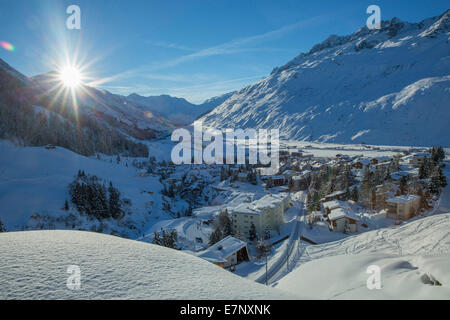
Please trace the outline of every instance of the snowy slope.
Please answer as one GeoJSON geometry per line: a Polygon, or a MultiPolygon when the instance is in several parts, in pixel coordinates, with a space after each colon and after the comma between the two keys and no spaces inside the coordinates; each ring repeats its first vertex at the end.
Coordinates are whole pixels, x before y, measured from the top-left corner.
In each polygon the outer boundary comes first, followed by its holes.
{"type": "Polygon", "coordinates": [[[266,78],[237,92],[218,107],[202,118],[207,126],[219,128],[278,128],[282,137],[289,139],[343,143],[362,143],[392,145],[426,145],[439,144],[450,146],[450,130],[448,126],[450,93],[450,24],[449,20],[450,10],[440,17],[431,18],[418,23],[403,22],[396,18],[382,23],[382,29],[371,31],[365,27],[349,36],[331,36],[323,42],[315,46],[307,53],[300,55],[285,65],[276,69],[266,78]]]}
{"type": "Polygon", "coordinates": [[[41,222],[44,229],[74,229],[83,228],[90,231],[92,227],[100,227],[100,222],[95,219],[91,220],[79,215],[73,208],[68,212],[63,210],[65,198],[70,201],[68,189],[68,184],[72,182],[79,169],[111,182],[118,188],[124,197],[131,199],[132,203],[129,214],[120,221],[110,220],[104,220],[102,226],[103,232],[108,233],[114,230],[125,237],[135,238],[142,235],[148,224],[152,224],[160,218],[167,220],[168,216],[162,213],[160,191],[162,187],[157,176],[139,177],[138,172],[131,164],[132,159],[123,158],[119,165],[114,159],[111,164],[108,157],[103,156],[103,161],[82,156],[60,147],[53,150],[48,150],[43,147],[16,147],[12,143],[0,140],[0,206],[0,219],[9,231],[21,230],[25,228],[38,229],[41,222]],[[36,214],[51,218],[38,221],[30,218],[36,214]],[[77,218],[73,221],[66,218],[71,214],[77,218]],[[152,195],[141,191],[153,191],[152,195]],[[66,221],[73,222],[67,225],[66,221]]]}
{"type": "Polygon", "coordinates": [[[94,233],[74,231],[28,231],[26,232],[12,232],[0,234],[0,251],[2,255],[0,266],[0,299],[290,299],[299,297],[273,288],[267,287],[239,277],[206,261],[182,252],[150,244],[94,233]],[[81,290],[69,290],[66,286],[68,275],[67,268],[70,264],[79,266],[81,273],[81,290]]]}
{"type": "Polygon", "coordinates": [[[296,269],[281,279],[275,287],[295,293],[308,292],[312,297],[322,299],[450,299],[450,274],[448,266],[450,262],[450,213],[435,215],[410,222],[400,226],[377,230],[330,243],[319,245],[310,245],[305,248],[296,269]],[[366,270],[369,265],[378,265],[381,269],[382,290],[367,290],[366,281],[368,277],[366,270]],[[430,276],[441,283],[441,286],[431,286],[428,280],[430,276]]]}
{"type": "MultiPolygon", "coordinates": [[[[150,112],[144,109],[138,104],[124,96],[114,94],[104,90],[99,90],[95,88],[84,85],[81,89],[77,90],[77,96],[78,112],[94,117],[98,120],[103,121],[136,138],[145,139],[153,138],[157,136],[161,133],[167,132],[173,128],[173,124],[157,112],[150,112]]],[[[35,89],[41,90],[51,97],[55,97],[57,93],[53,88],[59,84],[59,77],[54,71],[46,74],[40,75],[33,77],[33,85],[35,89]]],[[[59,101],[63,100],[61,95],[59,101]]]]}

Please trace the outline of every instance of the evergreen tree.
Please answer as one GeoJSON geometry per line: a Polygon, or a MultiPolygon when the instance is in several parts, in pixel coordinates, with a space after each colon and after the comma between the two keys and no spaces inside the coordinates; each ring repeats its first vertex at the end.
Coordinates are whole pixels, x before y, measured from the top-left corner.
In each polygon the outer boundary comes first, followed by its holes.
{"type": "Polygon", "coordinates": [[[158,245],[162,245],[163,243],[159,233],[155,231],[154,234],[154,236],[152,240],[152,243],[158,245]]]}
{"type": "Polygon", "coordinates": [[[353,201],[358,202],[359,200],[359,195],[358,190],[356,186],[354,186],[352,190],[352,194],[351,197],[353,201]]]}
{"type": "Polygon", "coordinates": [[[109,195],[109,212],[110,216],[116,219],[120,217],[122,213],[120,196],[120,192],[115,188],[113,186],[111,181],[108,189],[109,195]]]}
{"type": "Polygon", "coordinates": [[[350,189],[348,184],[346,184],[345,189],[345,199],[348,200],[351,198],[351,194],[350,189]]]}
{"type": "Polygon", "coordinates": [[[255,223],[252,223],[249,230],[249,238],[252,242],[253,241],[257,239],[256,228],[254,224],[255,223]]]}
{"type": "Polygon", "coordinates": [[[67,199],[66,198],[64,205],[64,210],[67,211],[69,210],[69,204],[67,199]]]}
{"type": "Polygon", "coordinates": [[[443,174],[442,169],[440,166],[435,166],[431,174],[429,187],[429,191],[433,194],[440,194],[441,188],[447,187],[447,183],[446,178],[443,174]]]}
{"type": "Polygon", "coordinates": [[[210,247],[211,246],[220,241],[221,239],[222,241],[222,233],[219,226],[217,226],[214,231],[210,234],[209,243],[210,247]]]}
{"type": "Polygon", "coordinates": [[[1,220],[0,221],[0,232],[6,232],[6,230],[1,220]]]}
{"type": "Polygon", "coordinates": [[[401,180],[400,178],[399,186],[401,194],[406,194],[408,185],[408,180],[406,176],[402,176],[401,180]]]}

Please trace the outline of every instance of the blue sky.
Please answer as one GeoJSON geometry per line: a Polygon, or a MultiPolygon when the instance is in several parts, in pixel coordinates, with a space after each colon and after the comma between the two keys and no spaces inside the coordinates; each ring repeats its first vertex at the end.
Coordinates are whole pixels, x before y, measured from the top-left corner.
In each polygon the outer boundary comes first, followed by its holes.
{"type": "Polygon", "coordinates": [[[274,67],[281,65],[333,34],[342,35],[352,33],[364,25],[367,18],[366,8],[373,3],[380,6],[382,19],[386,20],[396,16],[403,20],[417,22],[425,18],[441,14],[450,7],[447,0],[419,1],[390,0],[386,1],[304,1],[282,0],[278,1],[222,0],[167,0],[163,1],[143,0],[114,1],[98,0],[75,1],[41,0],[0,0],[0,41],[7,41],[17,48],[13,53],[0,47],[0,58],[28,76],[48,72],[68,59],[75,60],[85,67],[85,73],[96,86],[120,94],[138,93],[142,95],[168,94],[185,98],[194,103],[199,103],[210,97],[239,89],[269,74],[274,67]],[[66,9],[71,3],[81,7],[81,30],[67,30],[65,24],[67,18],[66,9]]]}

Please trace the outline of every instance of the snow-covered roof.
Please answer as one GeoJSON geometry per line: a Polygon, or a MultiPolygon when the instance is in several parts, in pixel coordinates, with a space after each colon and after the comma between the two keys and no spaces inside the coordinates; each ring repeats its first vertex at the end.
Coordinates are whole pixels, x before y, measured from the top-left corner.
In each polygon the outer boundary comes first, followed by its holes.
{"type": "Polygon", "coordinates": [[[226,262],[227,258],[247,245],[246,242],[233,237],[230,235],[215,244],[211,246],[207,249],[202,252],[197,256],[211,262],[226,262]]]}
{"type": "Polygon", "coordinates": [[[350,208],[350,206],[347,202],[339,200],[333,200],[331,201],[323,202],[323,204],[322,204],[324,208],[328,208],[331,210],[333,210],[337,208],[350,208]]]}
{"type": "Polygon", "coordinates": [[[375,159],[379,162],[383,162],[388,161],[392,158],[388,156],[380,156],[372,158],[375,159]]]}
{"type": "Polygon", "coordinates": [[[363,165],[368,165],[372,162],[368,159],[359,159],[355,160],[351,163],[361,163],[363,165]]]}
{"type": "Polygon", "coordinates": [[[419,196],[415,195],[403,195],[399,196],[386,200],[386,202],[395,203],[407,203],[415,200],[419,198],[419,196]]]}
{"type": "Polygon", "coordinates": [[[247,214],[258,214],[265,209],[270,208],[275,208],[279,206],[288,196],[287,194],[283,193],[277,194],[268,194],[259,199],[254,201],[250,203],[242,203],[237,206],[232,208],[228,208],[229,212],[247,214]]]}
{"type": "Polygon", "coordinates": [[[331,212],[328,216],[331,222],[332,221],[345,217],[350,218],[355,220],[359,220],[359,219],[355,214],[355,213],[348,208],[343,208],[339,207],[331,211],[331,212]]]}

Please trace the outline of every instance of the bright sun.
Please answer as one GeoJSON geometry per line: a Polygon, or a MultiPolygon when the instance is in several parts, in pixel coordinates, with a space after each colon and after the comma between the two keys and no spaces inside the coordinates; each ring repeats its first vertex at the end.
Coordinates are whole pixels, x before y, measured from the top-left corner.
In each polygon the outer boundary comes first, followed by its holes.
{"type": "Polygon", "coordinates": [[[60,74],[60,78],[64,85],[69,88],[73,89],[79,86],[81,82],[81,76],[79,71],[75,68],[71,66],[68,66],[61,70],[60,74]]]}

